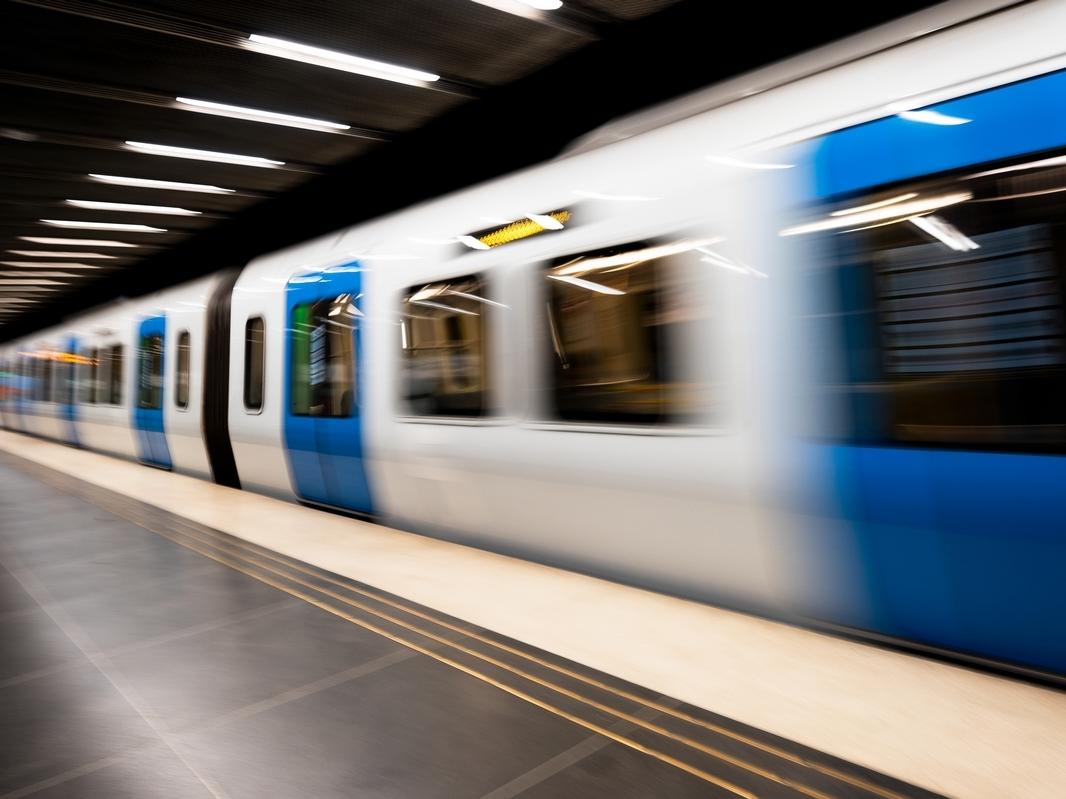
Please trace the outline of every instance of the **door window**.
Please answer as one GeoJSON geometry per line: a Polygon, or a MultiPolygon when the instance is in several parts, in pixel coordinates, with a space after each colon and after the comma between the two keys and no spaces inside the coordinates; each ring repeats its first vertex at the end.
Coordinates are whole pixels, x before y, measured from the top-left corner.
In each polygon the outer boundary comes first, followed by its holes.
{"type": "Polygon", "coordinates": [[[356,319],[360,315],[350,294],[342,294],[335,297],[299,305],[292,310],[291,412],[296,416],[347,417],[352,415],[355,399],[355,341],[356,319]]]}
{"type": "Polygon", "coordinates": [[[138,395],[138,406],[142,409],[157,410],[162,408],[163,383],[163,337],[159,334],[152,334],[142,337],[140,345],[140,375],[138,395]]]}

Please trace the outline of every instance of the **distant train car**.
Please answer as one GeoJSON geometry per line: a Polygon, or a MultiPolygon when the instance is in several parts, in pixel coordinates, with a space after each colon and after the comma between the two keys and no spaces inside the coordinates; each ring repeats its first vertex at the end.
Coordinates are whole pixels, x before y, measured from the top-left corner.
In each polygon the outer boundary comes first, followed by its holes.
{"type": "Polygon", "coordinates": [[[1045,0],[955,19],[942,30],[807,56],[596,132],[556,161],[252,261],[246,268],[92,312],[0,349],[0,418],[7,427],[235,486],[739,608],[1022,669],[1066,676],[1066,639],[1054,634],[1066,609],[1066,318],[1062,267],[1066,258],[1066,2],[1045,0]]]}

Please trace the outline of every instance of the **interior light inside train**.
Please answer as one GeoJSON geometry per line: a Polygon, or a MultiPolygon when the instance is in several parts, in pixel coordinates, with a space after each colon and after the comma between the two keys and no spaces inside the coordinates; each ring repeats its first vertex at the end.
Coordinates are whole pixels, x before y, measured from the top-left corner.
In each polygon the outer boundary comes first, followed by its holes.
{"type": "Polygon", "coordinates": [[[485,347],[485,313],[487,308],[506,307],[486,297],[484,282],[478,276],[467,276],[439,283],[410,288],[401,301],[402,393],[407,412],[414,415],[475,417],[487,414],[487,369],[485,347]]]}
{"type": "Polygon", "coordinates": [[[662,244],[638,243],[556,259],[543,273],[547,289],[546,320],[547,345],[550,355],[548,404],[552,418],[569,421],[640,425],[696,422],[709,408],[709,364],[692,349],[696,342],[712,341],[708,300],[712,276],[701,263],[697,246],[717,239],[700,239],[662,244]]]}

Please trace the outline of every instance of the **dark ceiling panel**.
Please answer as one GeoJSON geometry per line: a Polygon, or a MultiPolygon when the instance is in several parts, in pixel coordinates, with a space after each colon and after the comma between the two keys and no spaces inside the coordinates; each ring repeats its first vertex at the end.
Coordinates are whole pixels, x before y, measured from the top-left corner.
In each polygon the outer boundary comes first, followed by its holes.
{"type": "Polygon", "coordinates": [[[0,165],[0,201],[31,202],[38,200],[77,199],[177,206],[226,215],[230,215],[260,200],[264,195],[244,193],[220,194],[198,193],[129,187],[120,187],[92,180],[83,175],[75,175],[44,177],[28,177],[13,175],[0,165]]]}
{"type": "Polygon", "coordinates": [[[172,97],[184,96],[331,120],[386,131],[411,129],[464,100],[463,96],[317,67],[236,48],[225,47],[27,6],[5,4],[5,24],[0,27],[0,47],[7,68],[35,74],[70,78],[106,85],[155,91],[172,97]]]}
{"type": "MultiPolygon", "coordinates": [[[[0,0],[0,249],[53,252],[82,249],[103,238],[137,244],[136,248],[110,249],[109,269],[80,270],[78,279],[61,278],[47,302],[79,302],[75,297],[99,296],[108,284],[119,294],[131,282],[139,286],[181,271],[138,269],[139,263],[200,237],[234,215],[245,214],[271,198],[298,188],[321,173],[370,154],[478,98],[486,87],[507,85],[599,37],[611,16],[576,1],[536,22],[465,0],[264,1],[146,0],[135,5],[109,0],[0,0]],[[426,86],[411,86],[256,53],[240,46],[251,33],[261,33],[439,73],[443,80],[426,86]],[[179,96],[349,124],[344,132],[315,131],[195,112],[174,105],[179,96]],[[132,153],[126,140],[284,160],[279,169],[132,153]],[[89,173],[222,187],[233,192],[207,193],[155,187],[118,185],[90,180],[89,173]],[[187,208],[201,213],[195,216],[170,216],[126,210],[77,208],[68,199],[187,208]],[[42,218],[166,227],[166,233],[57,228],[40,223],[42,218]],[[29,243],[22,236],[72,240],[71,246],[29,243]]],[[[38,288],[0,287],[0,296],[37,294],[38,288]]],[[[6,267],[32,274],[34,267],[6,267]]],[[[269,239],[278,231],[259,229],[269,239]]],[[[198,269],[211,266],[198,256],[198,269]]]]}
{"type": "Polygon", "coordinates": [[[305,173],[147,155],[124,150],[72,147],[39,142],[7,139],[0,135],[0,173],[7,167],[27,167],[74,174],[96,173],[163,180],[202,183],[229,188],[245,188],[258,191],[278,192],[292,187],[308,178],[305,173]]]}
{"type": "Polygon", "coordinates": [[[221,3],[180,0],[151,0],[143,5],[204,19],[241,32],[264,34],[432,72],[454,79],[484,85],[499,85],[522,77],[588,42],[591,37],[529,20],[466,0],[393,0],[389,2],[337,2],[333,0],[305,0],[295,3],[284,0],[239,0],[221,3]]]}
{"type": "Polygon", "coordinates": [[[14,87],[0,89],[4,124],[16,129],[70,133],[119,141],[131,140],[244,154],[318,166],[330,164],[365,152],[373,142],[355,137],[279,126],[267,127],[261,123],[201,113],[14,87]]]}

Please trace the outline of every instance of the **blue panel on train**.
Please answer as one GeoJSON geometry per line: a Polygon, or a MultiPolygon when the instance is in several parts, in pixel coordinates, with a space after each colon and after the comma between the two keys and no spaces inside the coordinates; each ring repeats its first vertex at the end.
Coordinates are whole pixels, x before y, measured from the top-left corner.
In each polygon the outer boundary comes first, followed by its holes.
{"type": "Polygon", "coordinates": [[[936,113],[909,119],[896,115],[833,133],[820,140],[816,155],[817,193],[819,197],[830,197],[902,180],[984,163],[1066,145],[1066,71],[1051,74],[930,106],[921,111],[936,113]]]}
{"type": "Polygon", "coordinates": [[[166,317],[161,315],[145,319],[139,324],[137,344],[137,380],[132,401],[134,426],[137,432],[139,455],[143,462],[166,469],[173,468],[165,433],[163,408],[164,402],[164,353],[166,329],[166,317]]]}
{"type": "Polygon", "coordinates": [[[362,369],[360,353],[361,269],[354,263],[292,278],[286,290],[286,349],[284,431],[287,454],[294,491],[305,501],[363,513],[373,512],[364,458],[364,441],[360,399],[362,369]]]}
{"type": "MultiPolygon", "coordinates": [[[[838,505],[834,511],[849,521],[859,552],[859,569],[866,592],[865,605],[851,623],[904,639],[1066,674],[1066,637],[1055,634],[1066,614],[1066,582],[1062,577],[1066,554],[1066,457],[944,448],[858,444],[826,447],[838,505]]],[[[1066,73],[1056,73],[929,107],[939,115],[907,119],[895,116],[825,136],[815,148],[816,193],[825,198],[894,182],[1031,154],[1035,161],[1047,149],[1066,145],[1066,73]]],[[[844,332],[849,353],[874,345],[857,339],[853,332],[844,332]]],[[[852,375],[861,384],[880,380],[877,374],[852,375]]],[[[881,413],[868,402],[862,407],[881,413]]]]}
{"type": "Polygon", "coordinates": [[[1066,638],[1052,634],[1066,613],[1066,583],[1060,575],[1066,554],[1063,520],[1066,516],[1066,459],[1056,456],[938,450],[843,446],[832,448],[842,510],[855,524],[872,611],[866,625],[891,635],[1061,672],[1066,671],[1066,638]]]}
{"type": "Polygon", "coordinates": [[[71,335],[65,342],[65,353],[71,357],[62,363],[58,378],[60,382],[59,403],[58,409],[60,417],[63,421],[63,436],[66,443],[77,446],[79,442],[77,431],[77,409],[75,391],[75,383],[77,347],[77,339],[71,335]]]}

